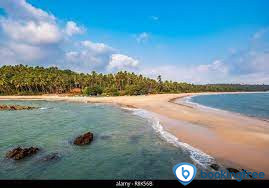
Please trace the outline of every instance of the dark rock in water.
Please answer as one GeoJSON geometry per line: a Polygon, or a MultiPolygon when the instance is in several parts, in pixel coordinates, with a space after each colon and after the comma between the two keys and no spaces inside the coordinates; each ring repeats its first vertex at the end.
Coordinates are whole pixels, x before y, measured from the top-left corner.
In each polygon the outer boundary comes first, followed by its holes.
{"type": "Polygon", "coordinates": [[[28,156],[30,156],[37,153],[39,150],[39,148],[32,147],[28,148],[24,148],[18,147],[8,152],[6,155],[7,158],[11,158],[15,160],[19,160],[24,158],[28,156]]]}
{"type": "Polygon", "coordinates": [[[139,143],[139,141],[141,137],[140,135],[131,135],[129,138],[130,143],[135,144],[139,143]]]}
{"type": "Polygon", "coordinates": [[[60,159],[60,155],[57,153],[54,153],[50,154],[44,157],[43,160],[44,161],[51,161],[54,160],[52,161],[59,160],[60,159]]]}
{"type": "Polygon", "coordinates": [[[36,109],[36,107],[25,106],[15,105],[0,105],[0,111],[3,110],[7,110],[11,111],[16,110],[29,110],[36,109]]]}
{"type": "Polygon", "coordinates": [[[231,173],[236,173],[240,172],[240,171],[234,168],[227,168],[227,170],[231,173]]]}
{"type": "Polygon", "coordinates": [[[78,137],[74,140],[74,144],[77,145],[85,145],[90,143],[93,139],[93,133],[89,132],[87,133],[85,133],[85,134],[78,137]]]}
{"type": "Polygon", "coordinates": [[[210,167],[216,171],[219,170],[220,166],[217,164],[211,164],[210,167]]]}
{"type": "Polygon", "coordinates": [[[112,135],[102,135],[98,138],[104,139],[105,140],[113,138],[112,137],[112,135]]]}
{"type": "MultiPolygon", "coordinates": [[[[242,172],[246,172],[247,174],[248,171],[244,169],[242,169],[242,172]]],[[[251,179],[252,177],[252,175],[250,174],[248,174],[251,179]]]]}

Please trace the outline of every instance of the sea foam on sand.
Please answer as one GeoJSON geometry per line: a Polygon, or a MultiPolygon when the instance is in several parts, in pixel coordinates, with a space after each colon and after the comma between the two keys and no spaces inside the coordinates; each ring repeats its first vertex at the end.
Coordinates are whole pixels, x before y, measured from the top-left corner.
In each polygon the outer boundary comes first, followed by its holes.
{"type": "Polygon", "coordinates": [[[146,110],[122,107],[122,108],[127,110],[132,111],[133,114],[149,120],[154,130],[158,133],[161,138],[169,143],[173,144],[176,147],[180,147],[183,151],[188,153],[193,161],[198,164],[205,168],[208,168],[210,164],[216,163],[215,159],[209,155],[196,148],[195,148],[188,144],[183,142],[179,141],[177,137],[165,130],[161,124],[160,121],[155,114],[146,110]]]}

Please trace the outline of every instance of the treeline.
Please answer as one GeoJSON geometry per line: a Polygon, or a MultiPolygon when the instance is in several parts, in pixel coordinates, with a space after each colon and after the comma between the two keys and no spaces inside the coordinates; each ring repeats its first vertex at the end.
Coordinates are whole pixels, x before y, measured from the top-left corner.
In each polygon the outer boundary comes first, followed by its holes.
{"type": "Polygon", "coordinates": [[[2,66],[0,69],[0,95],[23,95],[46,94],[58,94],[69,93],[75,90],[82,93],[80,94],[91,95],[118,96],[121,95],[141,95],[145,94],[168,93],[199,92],[206,92],[210,91],[214,92],[221,91],[264,91],[269,90],[269,85],[235,85],[231,84],[209,85],[198,85],[168,81],[162,81],[161,76],[158,76],[157,80],[148,78],[141,75],[137,75],[133,73],[122,71],[115,74],[99,74],[93,71],[89,74],[77,73],[70,70],[61,70],[56,67],[45,68],[43,67],[31,67],[23,65],[17,65],[15,66],[2,66]]]}

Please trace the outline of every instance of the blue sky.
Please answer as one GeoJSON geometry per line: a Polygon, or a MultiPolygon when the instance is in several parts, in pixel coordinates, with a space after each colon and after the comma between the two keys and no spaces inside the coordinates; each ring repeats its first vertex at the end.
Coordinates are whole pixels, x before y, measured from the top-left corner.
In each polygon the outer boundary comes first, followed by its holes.
{"type": "Polygon", "coordinates": [[[269,1],[265,0],[229,0],[217,1],[209,0],[197,1],[191,0],[187,1],[179,0],[154,1],[150,0],[145,1],[139,0],[134,1],[124,0],[112,1],[108,0],[90,1],[85,0],[67,1],[43,0],[7,0],[7,2],[0,2],[2,9],[0,38],[5,42],[0,43],[0,53],[7,61],[1,64],[24,64],[49,66],[53,65],[82,72],[88,72],[95,70],[102,72],[114,72],[125,69],[152,77],[156,77],[159,73],[166,79],[199,83],[269,83],[269,64],[268,39],[269,15],[268,11],[269,1]],[[35,52],[26,56],[25,49],[35,52]],[[19,37],[15,28],[24,34],[19,37]],[[47,28],[45,23],[50,23],[47,28]]]}

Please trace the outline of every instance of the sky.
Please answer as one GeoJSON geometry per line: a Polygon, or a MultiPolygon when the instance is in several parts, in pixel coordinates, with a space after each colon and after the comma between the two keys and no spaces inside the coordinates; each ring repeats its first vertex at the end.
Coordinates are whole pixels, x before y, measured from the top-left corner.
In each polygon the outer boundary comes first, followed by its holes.
{"type": "Polygon", "coordinates": [[[70,69],[74,71],[87,73],[93,71],[108,73],[124,70],[132,71],[155,79],[160,73],[163,79],[199,84],[216,83],[269,84],[269,0],[205,0],[201,1],[195,0],[171,0],[159,1],[149,0],[145,1],[139,0],[97,0],[56,1],[52,0],[0,0],[0,66],[7,65],[24,64],[34,66],[56,66],[63,69],[70,69]]]}

